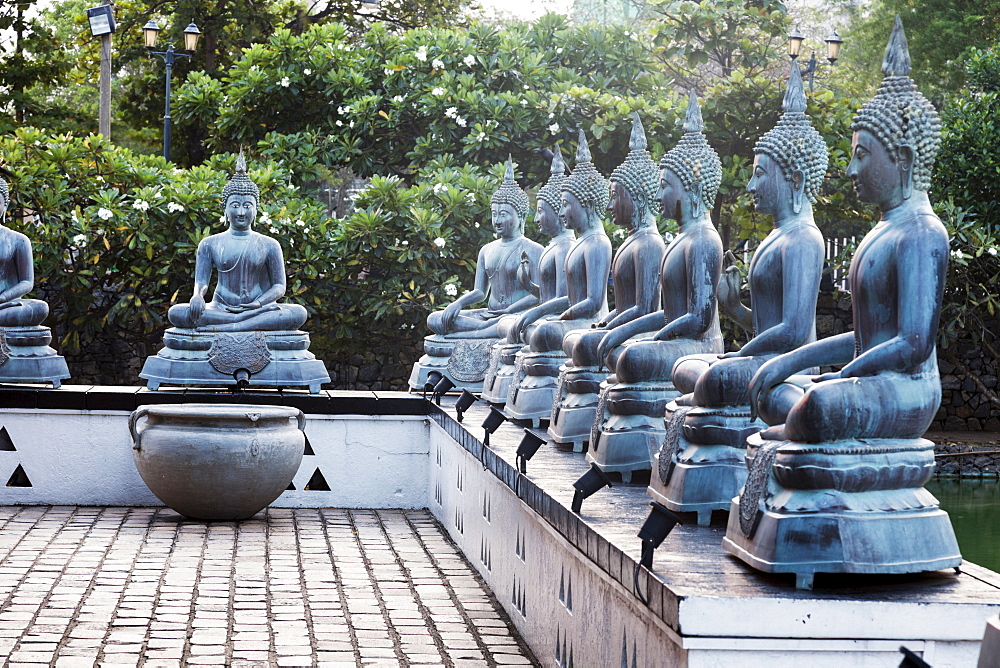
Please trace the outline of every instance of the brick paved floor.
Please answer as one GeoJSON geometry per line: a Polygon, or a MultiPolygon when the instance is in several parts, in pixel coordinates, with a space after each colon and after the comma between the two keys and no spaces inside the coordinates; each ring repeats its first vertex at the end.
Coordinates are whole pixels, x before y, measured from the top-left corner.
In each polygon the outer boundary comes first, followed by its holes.
{"type": "Polygon", "coordinates": [[[185,520],[170,510],[149,508],[28,507],[0,506],[0,666],[230,666],[242,668],[278,666],[435,665],[463,667],[536,664],[485,585],[426,511],[311,509],[273,509],[241,523],[205,523],[185,520]]]}

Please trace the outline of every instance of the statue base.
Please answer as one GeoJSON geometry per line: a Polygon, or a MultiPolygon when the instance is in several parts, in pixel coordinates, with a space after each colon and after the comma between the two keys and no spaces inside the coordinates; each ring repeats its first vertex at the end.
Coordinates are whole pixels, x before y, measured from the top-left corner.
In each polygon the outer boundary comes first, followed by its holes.
{"type": "Polygon", "coordinates": [[[747,438],[748,479],[739,497],[733,499],[724,544],[725,549],[756,569],[772,573],[795,573],[797,589],[811,589],[815,573],[905,574],[960,566],[962,559],[948,514],[940,509],[937,501],[923,486],[934,470],[934,444],[924,439],[860,439],[815,444],[763,440],[757,433],[747,438]]]}
{"type": "Polygon", "coordinates": [[[732,500],[743,486],[747,477],[745,456],[746,438],[768,426],[760,420],[751,420],[749,407],[733,407],[711,408],[691,406],[678,406],[675,401],[667,405],[665,421],[666,433],[662,446],[653,459],[653,474],[647,493],[656,501],[676,512],[697,512],[697,523],[702,526],[710,525],[712,512],[716,510],[729,510],[732,500]]]}
{"type": "Polygon", "coordinates": [[[525,346],[521,344],[509,344],[501,340],[492,346],[490,356],[490,363],[484,381],[480,398],[490,404],[502,406],[506,403],[512,379],[515,373],[515,361],[517,353],[525,346]]]}
{"type": "Polygon", "coordinates": [[[430,372],[435,371],[450,379],[455,385],[454,390],[459,392],[464,389],[474,393],[482,392],[484,379],[488,369],[491,347],[499,340],[494,338],[464,338],[460,339],[437,335],[431,335],[424,338],[425,353],[413,366],[408,383],[410,390],[423,391],[430,372]]]}
{"type": "Polygon", "coordinates": [[[572,444],[574,452],[583,452],[585,443],[589,442],[599,399],[600,384],[609,376],[607,372],[599,373],[596,367],[563,366],[561,368],[552,406],[548,434],[555,443],[572,444]]]}
{"type": "Polygon", "coordinates": [[[660,447],[665,433],[663,422],[667,404],[679,395],[670,381],[637,384],[621,383],[611,383],[610,379],[601,384],[600,398],[593,426],[587,460],[596,464],[605,472],[617,472],[621,474],[623,482],[630,482],[632,471],[651,470],[653,457],[660,447]]]}
{"type": "Polygon", "coordinates": [[[223,333],[201,330],[170,328],[164,333],[164,347],[155,355],[147,358],[139,377],[146,380],[148,388],[155,391],[162,385],[195,386],[230,386],[236,383],[234,375],[239,369],[246,369],[250,374],[247,384],[252,387],[308,387],[311,393],[319,392],[322,384],[331,381],[324,364],[308,351],[310,336],[304,331],[272,331],[223,333]]]}
{"type": "Polygon", "coordinates": [[[568,361],[563,351],[534,352],[529,350],[517,353],[515,364],[515,374],[511,382],[504,413],[512,420],[531,421],[533,428],[538,428],[542,421],[550,419],[560,366],[568,361]]]}
{"type": "Polygon", "coordinates": [[[65,359],[49,346],[52,338],[50,328],[42,326],[0,327],[0,383],[51,383],[54,389],[59,389],[62,381],[71,377],[65,359]]]}

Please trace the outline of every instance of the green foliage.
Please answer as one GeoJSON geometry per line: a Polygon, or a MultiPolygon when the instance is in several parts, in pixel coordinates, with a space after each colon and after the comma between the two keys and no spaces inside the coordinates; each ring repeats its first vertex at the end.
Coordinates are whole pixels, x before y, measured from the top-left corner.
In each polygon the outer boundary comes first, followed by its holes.
{"type": "Polygon", "coordinates": [[[973,215],[977,223],[994,234],[1000,233],[1000,85],[1000,48],[988,52],[974,51],[969,63],[969,83],[975,86],[970,92],[956,95],[945,108],[942,117],[944,128],[942,147],[936,162],[933,189],[935,199],[953,199],[956,206],[973,215]]]}

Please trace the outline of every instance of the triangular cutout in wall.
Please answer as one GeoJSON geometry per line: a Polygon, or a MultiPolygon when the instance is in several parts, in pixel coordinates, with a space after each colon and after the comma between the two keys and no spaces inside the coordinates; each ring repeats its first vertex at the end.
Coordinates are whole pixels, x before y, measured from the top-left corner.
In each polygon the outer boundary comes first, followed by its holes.
{"type": "Polygon", "coordinates": [[[18,465],[14,472],[6,484],[7,487],[32,487],[32,484],[23,469],[21,465],[18,465]]]}
{"type": "Polygon", "coordinates": [[[308,436],[303,435],[305,436],[304,455],[316,455],[312,448],[308,436]]]}
{"type": "Polygon", "coordinates": [[[6,428],[7,427],[0,427],[0,451],[16,451],[16,448],[13,443],[6,428]]]}
{"type": "Polygon", "coordinates": [[[309,480],[304,488],[305,491],[332,491],[318,467],[312,476],[309,480]]]}

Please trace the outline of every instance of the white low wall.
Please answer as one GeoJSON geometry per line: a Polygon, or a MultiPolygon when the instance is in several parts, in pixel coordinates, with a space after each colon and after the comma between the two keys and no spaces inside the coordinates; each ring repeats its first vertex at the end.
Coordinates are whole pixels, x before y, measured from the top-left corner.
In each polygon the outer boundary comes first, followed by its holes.
{"type": "MultiPolygon", "coordinates": [[[[0,431],[0,484],[6,484],[20,465],[31,487],[0,486],[0,504],[25,504],[139,506],[162,505],[142,482],[133,463],[127,411],[0,409],[0,422],[15,450],[2,450],[6,441],[0,431]]],[[[279,507],[425,508],[428,494],[428,419],[416,416],[307,415],[306,434],[315,455],[306,455],[293,481],[295,491],[286,491],[271,505],[279,507]],[[318,470],[331,491],[304,490],[318,470]]]]}

